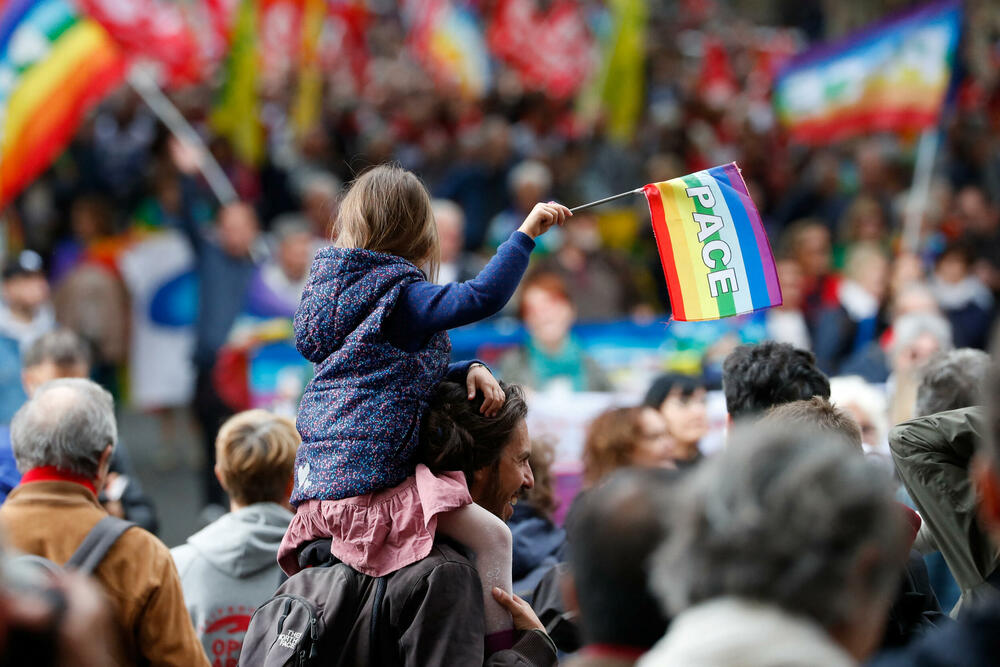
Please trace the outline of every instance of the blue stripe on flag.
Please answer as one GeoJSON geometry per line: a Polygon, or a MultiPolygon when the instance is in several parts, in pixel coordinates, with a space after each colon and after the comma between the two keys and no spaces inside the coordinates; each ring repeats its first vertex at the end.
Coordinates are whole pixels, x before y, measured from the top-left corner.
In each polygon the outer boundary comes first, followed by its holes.
{"type": "Polygon", "coordinates": [[[740,245],[740,250],[748,280],[754,310],[772,306],[763,269],[762,261],[755,233],[745,209],[746,204],[742,200],[723,169],[710,169],[708,173],[718,182],[731,215],[740,245]]]}

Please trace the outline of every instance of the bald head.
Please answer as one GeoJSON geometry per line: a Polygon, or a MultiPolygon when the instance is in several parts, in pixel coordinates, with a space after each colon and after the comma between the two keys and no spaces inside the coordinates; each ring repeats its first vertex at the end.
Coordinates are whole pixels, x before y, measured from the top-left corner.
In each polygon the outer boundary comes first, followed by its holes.
{"type": "Polygon", "coordinates": [[[87,379],[72,378],[55,380],[41,385],[26,404],[19,409],[11,423],[11,442],[18,469],[22,472],[42,466],[54,466],[62,470],[96,479],[102,455],[109,446],[114,447],[117,441],[117,431],[111,395],[97,384],[87,379]]]}

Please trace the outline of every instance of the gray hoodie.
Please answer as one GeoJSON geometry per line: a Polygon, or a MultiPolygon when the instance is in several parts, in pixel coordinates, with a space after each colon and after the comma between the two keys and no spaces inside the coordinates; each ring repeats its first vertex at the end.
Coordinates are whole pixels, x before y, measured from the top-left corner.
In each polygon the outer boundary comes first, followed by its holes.
{"type": "Polygon", "coordinates": [[[257,503],[225,515],[187,539],[187,543],[170,550],[180,575],[185,601],[195,627],[212,664],[236,664],[246,630],[256,607],[272,597],[279,583],[280,571],[276,559],[278,548],[293,514],[275,503],[257,503]]]}

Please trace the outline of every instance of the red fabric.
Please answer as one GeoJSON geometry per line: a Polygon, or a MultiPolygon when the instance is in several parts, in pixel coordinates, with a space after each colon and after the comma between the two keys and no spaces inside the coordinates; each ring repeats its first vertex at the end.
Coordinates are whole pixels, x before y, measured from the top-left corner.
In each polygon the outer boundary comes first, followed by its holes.
{"type": "Polygon", "coordinates": [[[920,516],[914,510],[900,503],[898,505],[910,531],[910,547],[912,548],[914,541],[915,541],[922,523],[920,516]]]}
{"type": "Polygon", "coordinates": [[[488,43],[494,55],[517,72],[525,88],[544,92],[551,97],[564,100],[576,92],[589,75],[592,64],[592,39],[578,3],[567,0],[555,0],[545,12],[540,11],[537,0],[501,0],[492,15],[487,32],[488,43]]]}
{"type": "Polygon", "coordinates": [[[159,0],[132,0],[124,3],[117,0],[78,0],[81,8],[100,23],[128,56],[149,59],[163,67],[166,86],[175,87],[196,82],[202,79],[206,73],[201,65],[197,40],[184,12],[176,3],[170,3],[159,0]]]}
{"type": "Polygon", "coordinates": [[[20,483],[25,484],[34,482],[53,481],[63,481],[76,483],[84,486],[97,496],[97,492],[92,480],[82,475],[62,470],[54,466],[44,466],[29,470],[23,475],[20,483]]]}
{"type": "Polygon", "coordinates": [[[581,649],[581,654],[592,657],[603,657],[624,660],[637,660],[648,650],[630,646],[607,644],[589,644],[581,649]]]}

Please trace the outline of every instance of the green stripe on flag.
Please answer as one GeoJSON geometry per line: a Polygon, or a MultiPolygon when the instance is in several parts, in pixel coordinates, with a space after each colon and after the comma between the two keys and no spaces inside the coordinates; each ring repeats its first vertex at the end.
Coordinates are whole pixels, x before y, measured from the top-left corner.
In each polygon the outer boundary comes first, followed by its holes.
{"type": "MultiPolygon", "coordinates": [[[[719,312],[719,317],[726,317],[735,315],[737,311],[735,307],[733,295],[728,292],[722,292],[715,299],[719,312]]],[[[703,205],[698,197],[694,197],[690,199],[694,202],[697,213],[719,215],[712,209],[708,208],[703,205]]],[[[682,178],[687,187],[701,187],[702,183],[694,175],[689,175],[682,178]]],[[[705,243],[715,240],[721,240],[718,231],[705,238],[705,243]]],[[[693,260],[701,263],[700,247],[699,248],[699,255],[693,260]]],[[[732,225],[731,219],[728,224],[732,225]]]]}

